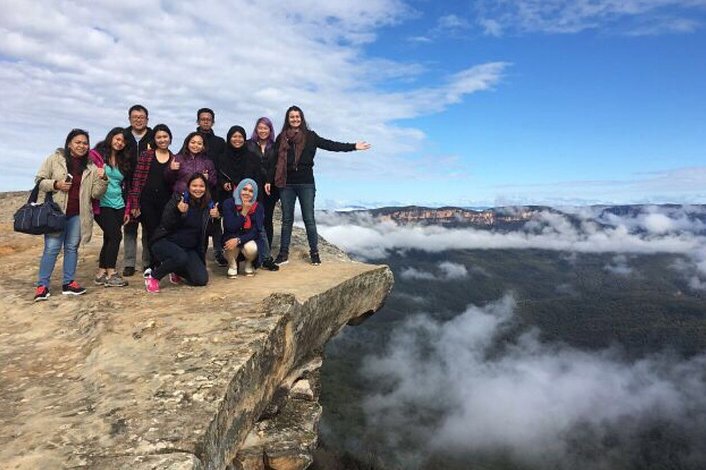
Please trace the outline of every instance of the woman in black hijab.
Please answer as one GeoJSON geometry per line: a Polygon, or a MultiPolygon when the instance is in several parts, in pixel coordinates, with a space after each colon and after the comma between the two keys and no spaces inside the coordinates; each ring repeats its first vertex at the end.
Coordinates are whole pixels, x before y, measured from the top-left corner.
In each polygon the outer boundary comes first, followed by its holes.
{"type": "MultiPolygon", "coordinates": [[[[249,150],[246,144],[247,136],[243,126],[231,126],[227,134],[225,151],[221,156],[218,163],[219,170],[218,175],[219,201],[223,202],[228,198],[232,196],[232,192],[240,181],[246,178],[251,178],[257,183],[259,187],[263,187],[265,178],[265,173],[260,158],[249,150]]],[[[261,203],[264,198],[261,193],[258,198],[261,203]]]]}

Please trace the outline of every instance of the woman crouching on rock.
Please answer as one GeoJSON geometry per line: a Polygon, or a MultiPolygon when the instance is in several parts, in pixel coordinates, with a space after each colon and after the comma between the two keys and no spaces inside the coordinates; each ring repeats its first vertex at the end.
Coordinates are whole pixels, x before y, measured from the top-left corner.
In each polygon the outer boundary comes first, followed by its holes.
{"type": "Polygon", "coordinates": [[[100,199],[106,191],[107,183],[104,168],[99,168],[88,158],[89,144],[89,137],[87,132],[80,129],[74,129],[67,135],[64,149],[58,149],[44,161],[34,181],[39,184],[40,193],[52,193],[54,199],[67,217],[64,231],[44,235],[44,249],[40,262],[38,279],[34,301],[46,300],[49,296],[50,278],[60,251],[64,249],[62,291],[63,295],[81,295],[87,291],[75,281],[79,244],[89,242],[91,238],[93,221],[92,199],[100,199]]]}
{"type": "Polygon", "coordinates": [[[179,284],[184,279],[190,284],[196,286],[205,286],[208,281],[205,259],[206,236],[210,218],[219,217],[218,208],[212,203],[206,177],[200,173],[195,173],[189,178],[184,193],[175,193],[165,206],[160,225],[156,230],[151,242],[151,251],[155,258],[156,268],[145,274],[145,284],[147,292],[156,293],[160,291],[159,281],[168,274],[173,284],[179,284]]]}
{"type": "Polygon", "coordinates": [[[244,259],[244,275],[249,276],[254,275],[254,268],[262,264],[262,254],[266,252],[264,244],[266,240],[261,236],[264,220],[264,207],[257,202],[258,190],[257,184],[253,179],[245,178],[238,185],[233,193],[233,197],[229,198],[224,202],[222,207],[224,231],[223,235],[224,253],[228,263],[227,277],[232,278],[238,277],[238,259],[241,254],[244,259]]]}

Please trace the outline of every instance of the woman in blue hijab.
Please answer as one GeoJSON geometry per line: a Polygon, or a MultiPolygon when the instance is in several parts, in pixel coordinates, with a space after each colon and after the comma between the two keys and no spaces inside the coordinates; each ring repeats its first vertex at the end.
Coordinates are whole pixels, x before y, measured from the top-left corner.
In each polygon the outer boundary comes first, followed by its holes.
{"type": "Polygon", "coordinates": [[[223,240],[225,257],[228,262],[228,269],[227,274],[229,278],[236,278],[239,272],[238,265],[239,258],[244,259],[244,268],[242,272],[247,276],[252,276],[256,267],[262,263],[262,257],[265,252],[264,240],[261,234],[263,230],[264,216],[264,207],[257,202],[258,186],[254,179],[246,178],[239,182],[233,193],[232,197],[227,199],[223,204],[221,211],[223,219],[223,240]]]}

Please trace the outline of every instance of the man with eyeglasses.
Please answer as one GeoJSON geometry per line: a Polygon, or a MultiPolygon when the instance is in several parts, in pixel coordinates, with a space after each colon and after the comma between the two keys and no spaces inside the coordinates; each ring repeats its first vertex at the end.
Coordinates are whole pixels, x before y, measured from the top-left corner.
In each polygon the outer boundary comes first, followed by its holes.
{"type": "MultiPolygon", "coordinates": [[[[141,152],[148,149],[152,139],[152,129],[148,127],[148,110],[143,106],[139,104],[135,104],[130,108],[128,113],[130,126],[126,128],[125,134],[127,147],[129,150],[130,166],[133,170],[136,166],[138,157],[141,152]]],[[[124,265],[123,276],[128,277],[134,275],[136,262],[138,221],[131,221],[124,225],[123,229],[124,233],[123,243],[124,251],[124,265]]],[[[145,233],[143,229],[142,242],[142,260],[143,268],[150,267],[149,240],[145,240],[145,233]]]]}

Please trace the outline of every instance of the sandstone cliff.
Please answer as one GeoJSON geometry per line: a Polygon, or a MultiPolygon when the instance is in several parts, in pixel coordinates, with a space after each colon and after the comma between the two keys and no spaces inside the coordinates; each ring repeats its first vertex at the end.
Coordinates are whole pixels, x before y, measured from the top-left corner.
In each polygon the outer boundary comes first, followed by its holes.
{"type": "Polygon", "coordinates": [[[476,210],[453,207],[432,208],[416,206],[408,206],[404,207],[386,207],[367,211],[375,218],[385,221],[393,221],[399,224],[409,224],[456,225],[461,224],[481,228],[493,228],[514,227],[530,220],[538,213],[542,211],[553,210],[547,207],[535,206],[529,206],[518,208],[511,207],[476,210]]]}
{"type": "Polygon", "coordinates": [[[42,243],[41,238],[11,232],[11,215],[26,195],[5,194],[0,197],[0,257],[4,269],[0,281],[4,293],[0,335],[0,464],[1,468],[262,469],[305,469],[311,461],[310,450],[316,445],[318,417],[318,369],[324,344],[348,322],[379,309],[394,282],[389,268],[356,263],[328,244],[322,248],[323,265],[313,268],[304,258],[305,243],[300,234],[293,242],[292,260],[277,273],[259,271],[254,278],[225,279],[223,268],[210,264],[211,283],[204,288],[171,285],[163,281],[160,295],[147,295],[140,277],[130,278],[130,287],[110,289],[90,286],[102,235],[96,226],[92,243],[80,250],[78,279],[90,288],[86,296],[70,297],[60,295],[60,258],[53,276],[52,295],[47,302],[31,302],[42,243]]]}

